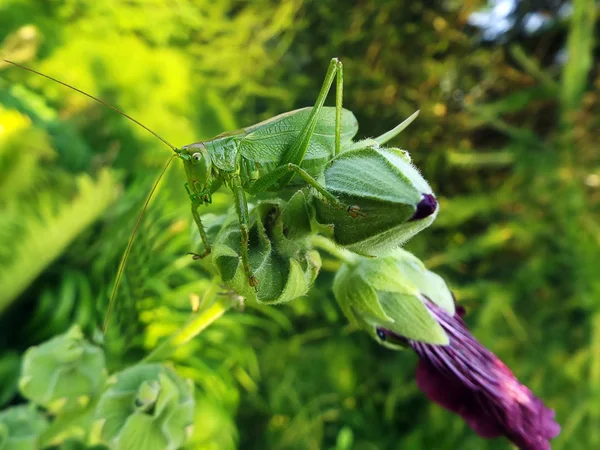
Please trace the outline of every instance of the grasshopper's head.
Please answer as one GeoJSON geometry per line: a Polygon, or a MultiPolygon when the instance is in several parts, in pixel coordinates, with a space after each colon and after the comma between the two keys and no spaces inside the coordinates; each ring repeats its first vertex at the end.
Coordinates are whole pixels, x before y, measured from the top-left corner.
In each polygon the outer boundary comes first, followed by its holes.
{"type": "Polygon", "coordinates": [[[179,158],[183,160],[184,168],[185,169],[190,196],[204,203],[210,203],[213,183],[213,165],[208,151],[204,143],[201,142],[180,148],[176,152],[179,158]]]}

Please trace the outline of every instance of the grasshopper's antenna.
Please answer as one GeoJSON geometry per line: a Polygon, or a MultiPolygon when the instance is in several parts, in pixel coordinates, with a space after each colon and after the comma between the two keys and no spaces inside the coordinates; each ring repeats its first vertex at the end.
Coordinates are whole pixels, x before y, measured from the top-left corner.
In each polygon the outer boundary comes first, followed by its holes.
{"type": "Polygon", "coordinates": [[[139,215],[133,231],[131,235],[119,266],[117,274],[109,302],[103,326],[103,332],[106,333],[110,316],[116,297],[118,287],[124,271],[125,266],[141,221],[152,197],[157,188],[160,181],[166,172],[170,164],[177,155],[172,155],[156,180],[145,202],[142,210],[139,215]]]}
{"type": "Polygon", "coordinates": [[[160,181],[166,172],[173,159],[177,156],[178,149],[156,133],[137,120],[113,106],[92,95],[66,83],[47,75],[9,60],[4,59],[5,62],[53,81],[77,92],[115,111],[133,122],[153,135],[172,149],[176,154],[170,158],[152,187],[150,192],[138,217],[136,224],[128,242],[127,246],[120,263],[110,299],[103,327],[103,332],[106,333],[110,316],[116,297],[116,295],[132,245],[142,219],[151,199],[157,188],[160,181]]]}
{"type": "Polygon", "coordinates": [[[175,152],[177,152],[177,148],[153,131],[137,120],[113,106],[92,95],[85,92],[77,88],[50,76],[9,60],[4,59],[5,62],[13,65],[30,72],[46,78],[82,94],[95,101],[115,111],[133,122],[153,135],[167,145],[175,152]]]}

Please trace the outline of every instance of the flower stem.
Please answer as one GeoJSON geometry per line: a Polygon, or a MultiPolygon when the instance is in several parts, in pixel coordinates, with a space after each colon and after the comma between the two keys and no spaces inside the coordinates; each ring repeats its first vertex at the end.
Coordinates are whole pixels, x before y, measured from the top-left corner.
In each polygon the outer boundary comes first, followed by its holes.
{"type": "Polygon", "coordinates": [[[343,262],[350,263],[354,262],[356,259],[356,255],[349,251],[336,245],[333,241],[322,236],[316,235],[311,237],[311,241],[314,246],[329,253],[330,254],[343,262]]]}
{"type": "Polygon", "coordinates": [[[233,300],[229,298],[219,298],[210,306],[197,315],[193,316],[183,327],[179,332],[173,335],[159,345],[149,354],[142,360],[143,363],[158,362],[165,360],[169,357],[180,347],[188,342],[219,318],[229,309],[233,306],[233,300]]]}

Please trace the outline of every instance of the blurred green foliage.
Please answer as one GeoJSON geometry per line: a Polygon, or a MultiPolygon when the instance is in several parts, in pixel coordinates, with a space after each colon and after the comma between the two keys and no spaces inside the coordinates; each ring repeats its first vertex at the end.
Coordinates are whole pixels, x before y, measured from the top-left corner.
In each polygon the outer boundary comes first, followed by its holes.
{"type": "MultiPolygon", "coordinates": [[[[41,2],[2,0],[0,4],[0,53],[96,95],[116,105],[176,145],[192,143],[314,101],[330,57],[339,56],[345,64],[345,105],[357,114],[361,137],[381,135],[420,107],[420,119],[392,143],[407,149],[441,200],[441,212],[434,225],[411,241],[407,247],[445,278],[468,311],[467,321],[476,336],[508,363],[518,377],[555,410],[564,432],[552,443],[555,450],[600,448],[600,154],[596,137],[600,116],[596,7],[592,0],[575,0],[573,14],[547,32],[500,47],[479,45],[475,32],[465,27],[467,17],[482,2],[418,2],[406,0],[364,1],[351,5],[343,0],[267,0],[89,1],[79,0],[41,2]],[[555,62],[554,55],[563,44],[570,55],[562,65],[555,62]]],[[[102,318],[121,254],[151,183],[170,154],[161,143],[116,113],[52,82],[0,63],[0,407],[22,403],[16,387],[21,356],[27,348],[79,324],[90,336],[102,318]]],[[[187,448],[218,449],[507,449],[506,440],[482,441],[458,418],[427,401],[414,384],[415,355],[388,351],[349,327],[332,299],[331,286],[336,262],[324,257],[322,272],[309,296],[281,307],[249,306],[242,312],[231,311],[170,358],[179,374],[195,382],[195,429],[187,448]]],[[[171,167],[145,217],[132,252],[111,327],[105,339],[109,372],[136,362],[188,321],[192,306],[212,284],[213,270],[207,262],[196,262],[185,256],[196,244],[181,168],[171,167]]],[[[226,193],[216,195],[210,213],[224,213],[231,202],[226,193]]]]}

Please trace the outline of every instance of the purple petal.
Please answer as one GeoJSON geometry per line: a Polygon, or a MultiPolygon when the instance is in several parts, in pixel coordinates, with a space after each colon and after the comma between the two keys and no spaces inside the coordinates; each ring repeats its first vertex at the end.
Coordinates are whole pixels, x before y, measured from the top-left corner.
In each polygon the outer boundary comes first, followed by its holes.
{"type": "Polygon", "coordinates": [[[560,433],[560,426],[554,421],[554,411],[546,407],[527,387],[520,383],[507,366],[473,337],[461,317],[465,310],[458,307],[455,315],[451,316],[432,302],[426,300],[427,307],[446,332],[450,341],[449,345],[441,346],[408,340],[408,344],[417,352],[421,359],[418,366],[416,377],[418,386],[430,400],[461,416],[478,435],[485,438],[492,438],[504,435],[522,450],[551,450],[549,441],[560,433]]]}
{"type": "Polygon", "coordinates": [[[416,379],[418,387],[423,391],[430,400],[439,404],[443,407],[461,416],[478,435],[485,438],[494,438],[503,435],[502,430],[498,426],[494,417],[489,416],[472,395],[472,391],[467,388],[455,379],[449,378],[444,376],[433,366],[425,360],[421,360],[417,367],[416,379]]]}

